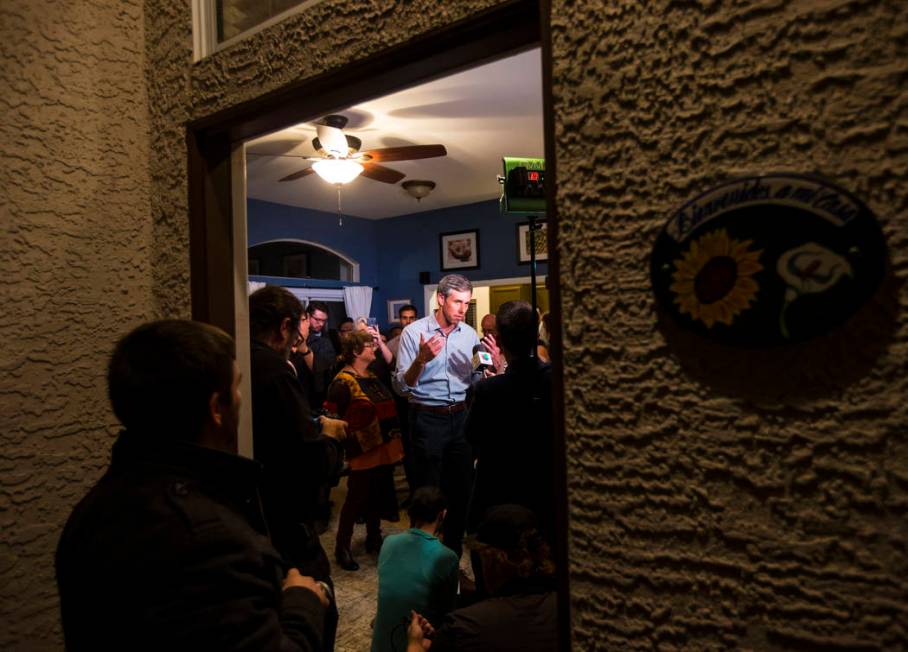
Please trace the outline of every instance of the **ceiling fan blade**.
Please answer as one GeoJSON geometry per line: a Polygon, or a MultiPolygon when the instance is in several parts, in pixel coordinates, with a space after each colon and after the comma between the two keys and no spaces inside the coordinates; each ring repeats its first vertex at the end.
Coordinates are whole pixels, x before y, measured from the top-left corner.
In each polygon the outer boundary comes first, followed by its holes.
{"type": "Polygon", "coordinates": [[[292,181],[311,174],[315,172],[313,167],[308,167],[291,174],[279,179],[279,182],[292,181]]]}
{"type": "Polygon", "coordinates": [[[360,175],[378,181],[390,184],[395,184],[402,180],[406,175],[390,168],[366,161],[363,165],[364,169],[360,175]]]}
{"type": "Polygon", "coordinates": [[[364,154],[370,156],[372,161],[380,162],[391,161],[400,161],[421,159],[445,156],[447,152],[446,148],[440,144],[432,145],[420,145],[393,147],[384,148],[366,151],[364,154]]]}

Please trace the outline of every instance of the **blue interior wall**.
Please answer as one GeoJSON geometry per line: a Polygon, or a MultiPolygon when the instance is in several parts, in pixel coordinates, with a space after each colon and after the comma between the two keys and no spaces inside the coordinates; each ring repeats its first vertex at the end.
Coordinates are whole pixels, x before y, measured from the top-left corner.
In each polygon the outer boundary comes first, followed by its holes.
{"type": "MultiPolygon", "coordinates": [[[[516,224],[528,221],[526,217],[501,216],[498,200],[477,203],[421,212],[380,221],[378,230],[379,252],[379,280],[384,300],[410,298],[419,308],[422,317],[423,286],[419,282],[419,271],[429,271],[431,283],[436,283],[446,272],[441,271],[440,234],[475,229],[479,231],[479,269],[451,270],[473,280],[484,280],[528,276],[530,272],[528,264],[518,264],[516,224]]],[[[538,263],[537,274],[547,274],[547,263],[538,263]]],[[[387,308],[383,316],[387,320],[387,308]]]]}
{"type": "MultiPolygon", "coordinates": [[[[249,199],[247,205],[247,240],[250,247],[273,240],[298,239],[322,245],[347,256],[360,264],[360,284],[374,286],[379,284],[378,261],[376,243],[376,221],[348,216],[343,216],[343,226],[339,226],[337,214],[296,207],[253,199],[249,199]]],[[[350,283],[295,279],[287,279],[280,284],[292,286],[341,287],[350,283]]],[[[250,277],[254,280],[274,282],[273,277],[250,277]]]]}
{"type": "MultiPolygon", "coordinates": [[[[496,200],[427,211],[381,220],[370,220],[345,216],[343,226],[338,226],[337,215],[257,200],[248,200],[248,240],[250,246],[270,240],[296,238],[324,245],[351,257],[361,264],[361,284],[379,288],[374,292],[372,312],[383,327],[387,325],[387,300],[409,298],[422,310],[423,285],[419,283],[419,272],[429,271],[431,283],[437,283],[443,274],[440,258],[440,237],[442,233],[479,229],[479,269],[455,270],[473,281],[529,276],[529,264],[518,264],[516,225],[528,220],[524,217],[502,216],[496,200]]],[[[298,286],[341,287],[345,282],[289,280],[253,277],[253,279],[298,286]]],[[[547,264],[543,262],[537,265],[537,274],[547,274],[547,264]]]]}

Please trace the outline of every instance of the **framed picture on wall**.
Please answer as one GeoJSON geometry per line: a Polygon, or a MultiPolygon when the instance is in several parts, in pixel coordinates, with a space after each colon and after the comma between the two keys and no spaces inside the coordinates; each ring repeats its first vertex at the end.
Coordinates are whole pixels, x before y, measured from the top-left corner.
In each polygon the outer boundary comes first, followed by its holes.
{"type": "MultiPolygon", "coordinates": [[[[530,252],[530,237],[529,222],[516,224],[517,234],[518,264],[529,263],[531,259],[530,252]]],[[[544,220],[535,222],[536,227],[535,232],[535,248],[537,261],[546,261],[548,258],[547,235],[546,223],[544,220]]]]}
{"type": "Polygon", "coordinates": [[[409,298],[405,299],[396,299],[387,301],[388,317],[388,323],[396,322],[399,320],[398,313],[399,310],[402,306],[412,304],[411,300],[409,298]]]}
{"type": "Polygon", "coordinates": [[[472,269],[479,268],[479,230],[471,230],[470,231],[454,232],[440,234],[440,267],[442,271],[472,269]]]}

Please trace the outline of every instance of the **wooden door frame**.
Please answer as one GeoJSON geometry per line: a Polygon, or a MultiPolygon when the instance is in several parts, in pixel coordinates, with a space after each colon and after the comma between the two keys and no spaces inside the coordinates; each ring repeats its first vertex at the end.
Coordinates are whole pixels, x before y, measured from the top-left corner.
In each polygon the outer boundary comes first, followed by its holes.
{"type": "Polygon", "coordinates": [[[549,205],[547,225],[550,246],[548,268],[552,323],[554,451],[558,534],[555,555],[558,566],[559,649],[570,650],[569,570],[565,440],[558,241],[552,88],[552,60],[549,0],[512,0],[339,69],[286,86],[262,96],[189,123],[186,130],[188,167],[192,318],[216,325],[235,335],[235,292],[233,238],[233,193],[231,173],[231,154],[234,144],[314,118],[341,107],[345,107],[539,45],[542,49],[546,175],[545,182],[549,205]]]}

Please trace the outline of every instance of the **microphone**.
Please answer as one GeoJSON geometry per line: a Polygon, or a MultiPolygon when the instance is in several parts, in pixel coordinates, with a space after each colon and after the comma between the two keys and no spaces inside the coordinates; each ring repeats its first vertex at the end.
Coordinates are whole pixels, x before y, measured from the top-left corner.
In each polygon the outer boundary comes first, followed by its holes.
{"type": "Polygon", "coordinates": [[[484,345],[478,344],[473,347],[472,368],[474,373],[479,372],[483,372],[494,367],[494,364],[491,353],[487,351],[484,345]]]}

